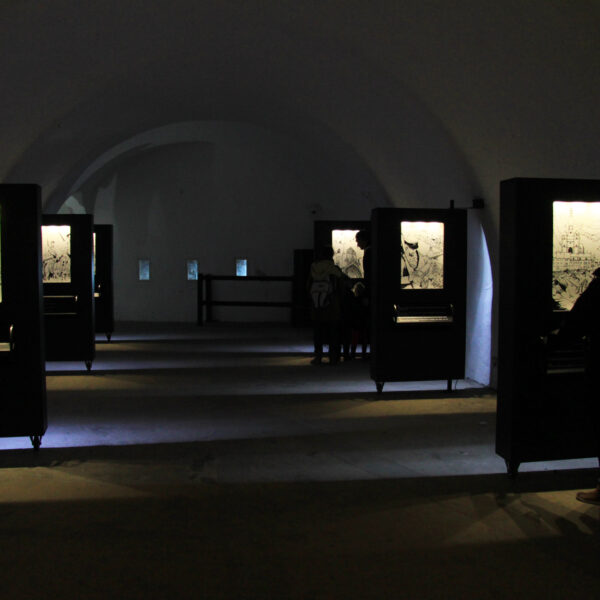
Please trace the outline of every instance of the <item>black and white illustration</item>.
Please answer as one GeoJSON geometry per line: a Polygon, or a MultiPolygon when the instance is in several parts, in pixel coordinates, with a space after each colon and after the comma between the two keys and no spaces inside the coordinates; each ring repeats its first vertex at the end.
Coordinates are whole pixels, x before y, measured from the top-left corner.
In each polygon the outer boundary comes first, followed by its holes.
{"type": "Polygon", "coordinates": [[[401,232],[401,289],[443,289],[444,285],[443,269],[444,265],[444,222],[403,221],[400,226],[401,232]]]}
{"type": "Polygon", "coordinates": [[[42,257],[43,283],[71,283],[71,227],[68,225],[46,225],[42,227],[42,257]]]}
{"type": "Polygon", "coordinates": [[[591,281],[593,271],[600,266],[600,202],[566,201],[553,201],[553,254],[552,277],[552,294],[555,310],[570,310],[577,299],[591,281]]]}
{"type": "Polygon", "coordinates": [[[334,263],[350,278],[364,278],[363,265],[363,259],[364,251],[357,246],[356,239],[357,230],[332,230],[332,245],[334,252],[334,263]]]}

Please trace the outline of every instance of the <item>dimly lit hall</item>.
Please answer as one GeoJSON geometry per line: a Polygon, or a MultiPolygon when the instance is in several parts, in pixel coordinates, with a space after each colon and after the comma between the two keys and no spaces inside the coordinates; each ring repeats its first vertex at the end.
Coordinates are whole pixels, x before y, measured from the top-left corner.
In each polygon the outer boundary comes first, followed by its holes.
{"type": "Polygon", "coordinates": [[[52,4],[25,0],[0,4],[0,488],[0,530],[4,544],[3,598],[272,598],[281,599],[586,598],[599,594],[599,506],[577,501],[577,492],[593,489],[598,477],[597,331],[573,323],[587,293],[600,281],[600,3],[581,0],[296,0],[55,0],[52,4]],[[337,360],[336,335],[358,344],[354,360],[337,360]],[[314,336],[329,335],[330,358],[313,346],[314,336]],[[329,252],[326,280],[315,263],[329,252]]]}

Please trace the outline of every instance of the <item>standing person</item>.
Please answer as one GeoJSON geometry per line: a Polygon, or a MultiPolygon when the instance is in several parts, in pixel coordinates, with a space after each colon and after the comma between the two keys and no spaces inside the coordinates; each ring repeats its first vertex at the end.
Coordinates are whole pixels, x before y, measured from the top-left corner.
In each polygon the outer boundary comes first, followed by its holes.
{"type": "Polygon", "coordinates": [[[370,338],[370,313],[371,291],[371,272],[372,267],[371,260],[371,243],[370,232],[364,229],[357,232],[355,239],[358,246],[363,252],[363,279],[364,287],[360,291],[360,298],[363,309],[363,323],[361,328],[363,337],[362,344],[362,359],[367,358],[367,348],[370,338]]]}
{"type": "Polygon", "coordinates": [[[358,246],[363,252],[363,278],[366,292],[368,297],[370,295],[371,279],[371,246],[370,231],[364,229],[357,232],[355,239],[358,246]]]}
{"type": "Polygon", "coordinates": [[[353,292],[353,279],[347,276],[342,268],[343,277],[340,281],[341,293],[340,295],[341,317],[340,331],[341,351],[344,361],[350,360],[354,358],[354,353],[352,349],[352,341],[355,316],[355,311],[356,299],[353,292]]]}
{"type": "Polygon", "coordinates": [[[323,346],[328,344],[329,364],[337,364],[340,359],[340,342],[342,313],[341,306],[342,284],[343,273],[333,262],[334,251],[332,247],[327,246],[317,250],[315,260],[311,265],[307,286],[311,299],[311,315],[313,323],[314,343],[314,357],[311,364],[321,364],[323,355],[323,346]]]}
{"type": "MultiPolygon", "coordinates": [[[[600,468],[600,400],[597,395],[600,387],[600,267],[593,272],[593,278],[586,289],[579,297],[567,315],[565,322],[560,331],[560,336],[583,336],[587,337],[586,378],[587,382],[588,398],[591,404],[590,409],[590,414],[596,429],[595,433],[598,453],[598,460],[600,468]]],[[[600,471],[596,489],[589,491],[579,492],[575,498],[583,502],[600,505],[600,471]]]]}
{"type": "Polygon", "coordinates": [[[349,351],[345,356],[345,360],[352,360],[356,357],[356,352],[359,342],[362,346],[362,352],[364,356],[368,342],[366,328],[368,307],[365,305],[366,299],[364,292],[365,287],[362,281],[358,281],[351,289],[351,298],[348,304],[348,320],[350,343],[349,351]]]}

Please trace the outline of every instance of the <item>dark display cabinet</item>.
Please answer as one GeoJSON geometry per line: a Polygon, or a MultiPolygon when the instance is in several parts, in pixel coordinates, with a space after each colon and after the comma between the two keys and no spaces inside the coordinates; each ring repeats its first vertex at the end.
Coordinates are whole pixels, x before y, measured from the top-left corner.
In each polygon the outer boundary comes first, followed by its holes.
{"type": "Polygon", "coordinates": [[[565,338],[556,334],[570,309],[591,279],[591,274],[600,264],[600,180],[534,179],[518,178],[501,182],[499,354],[496,452],[505,459],[509,475],[516,476],[519,466],[523,462],[591,457],[597,453],[596,435],[590,412],[590,401],[599,401],[590,397],[584,371],[585,345],[582,339],[565,338]]]}
{"type": "Polygon", "coordinates": [[[0,437],[30,437],[33,446],[37,449],[47,428],[46,390],[42,304],[41,261],[41,242],[40,238],[41,216],[40,188],[36,185],[20,185],[2,184],[0,190],[0,437]]]}
{"type": "Polygon", "coordinates": [[[372,211],[371,367],[371,376],[379,393],[387,381],[445,380],[450,390],[452,380],[464,378],[466,291],[466,211],[461,209],[409,209],[379,208],[372,211]]]}
{"type": "Polygon", "coordinates": [[[332,246],[334,250],[334,262],[350,279],[360,279],[364,276],[362,263],[363,251],[357,246],[355,238],[358,231],[364,229],[370,231],[370,221],[344,220],[331,220],[327,221],[315,221],[314,228],[315,249],[326,246],[332,246]]]}
{"type": "Polygon", "coordinates": [[[113,280],[113,225],[94,225],[94,299],[95,321],[95,332],[106,335],[107,340],[110,341],[114,328],[114,303],[113,280]]]}
{"type": "Polygon", "coordinates": [[[89,371],[95,356],[95,333],[93,283],[93,217],[89,215],[42,215],[42,269],[46,342],[46,361],[83,361],[89,371]]]}

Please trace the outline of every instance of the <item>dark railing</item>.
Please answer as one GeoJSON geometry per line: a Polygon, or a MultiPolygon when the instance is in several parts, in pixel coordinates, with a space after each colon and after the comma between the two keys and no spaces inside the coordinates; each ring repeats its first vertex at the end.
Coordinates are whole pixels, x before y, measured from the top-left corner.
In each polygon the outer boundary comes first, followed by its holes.
{"type": "Polygon", "coordinates": [[[293,289],[294,276],[234,276],[220,275],[198,274],[198,310],[197,321],[199,326],[206,322],[211,322],[213,319],[212,309],[216,306],[241,307],[280,307],[293,309],[294,305],[293,298],[294,292],[292,288],[290,291],[290,301],[256,301],[234,300],[213,300],[213,282],[218,281],[227,281],[246,282],[250,281],[271,282],[287,282],[291,284],[293,289]]]}

